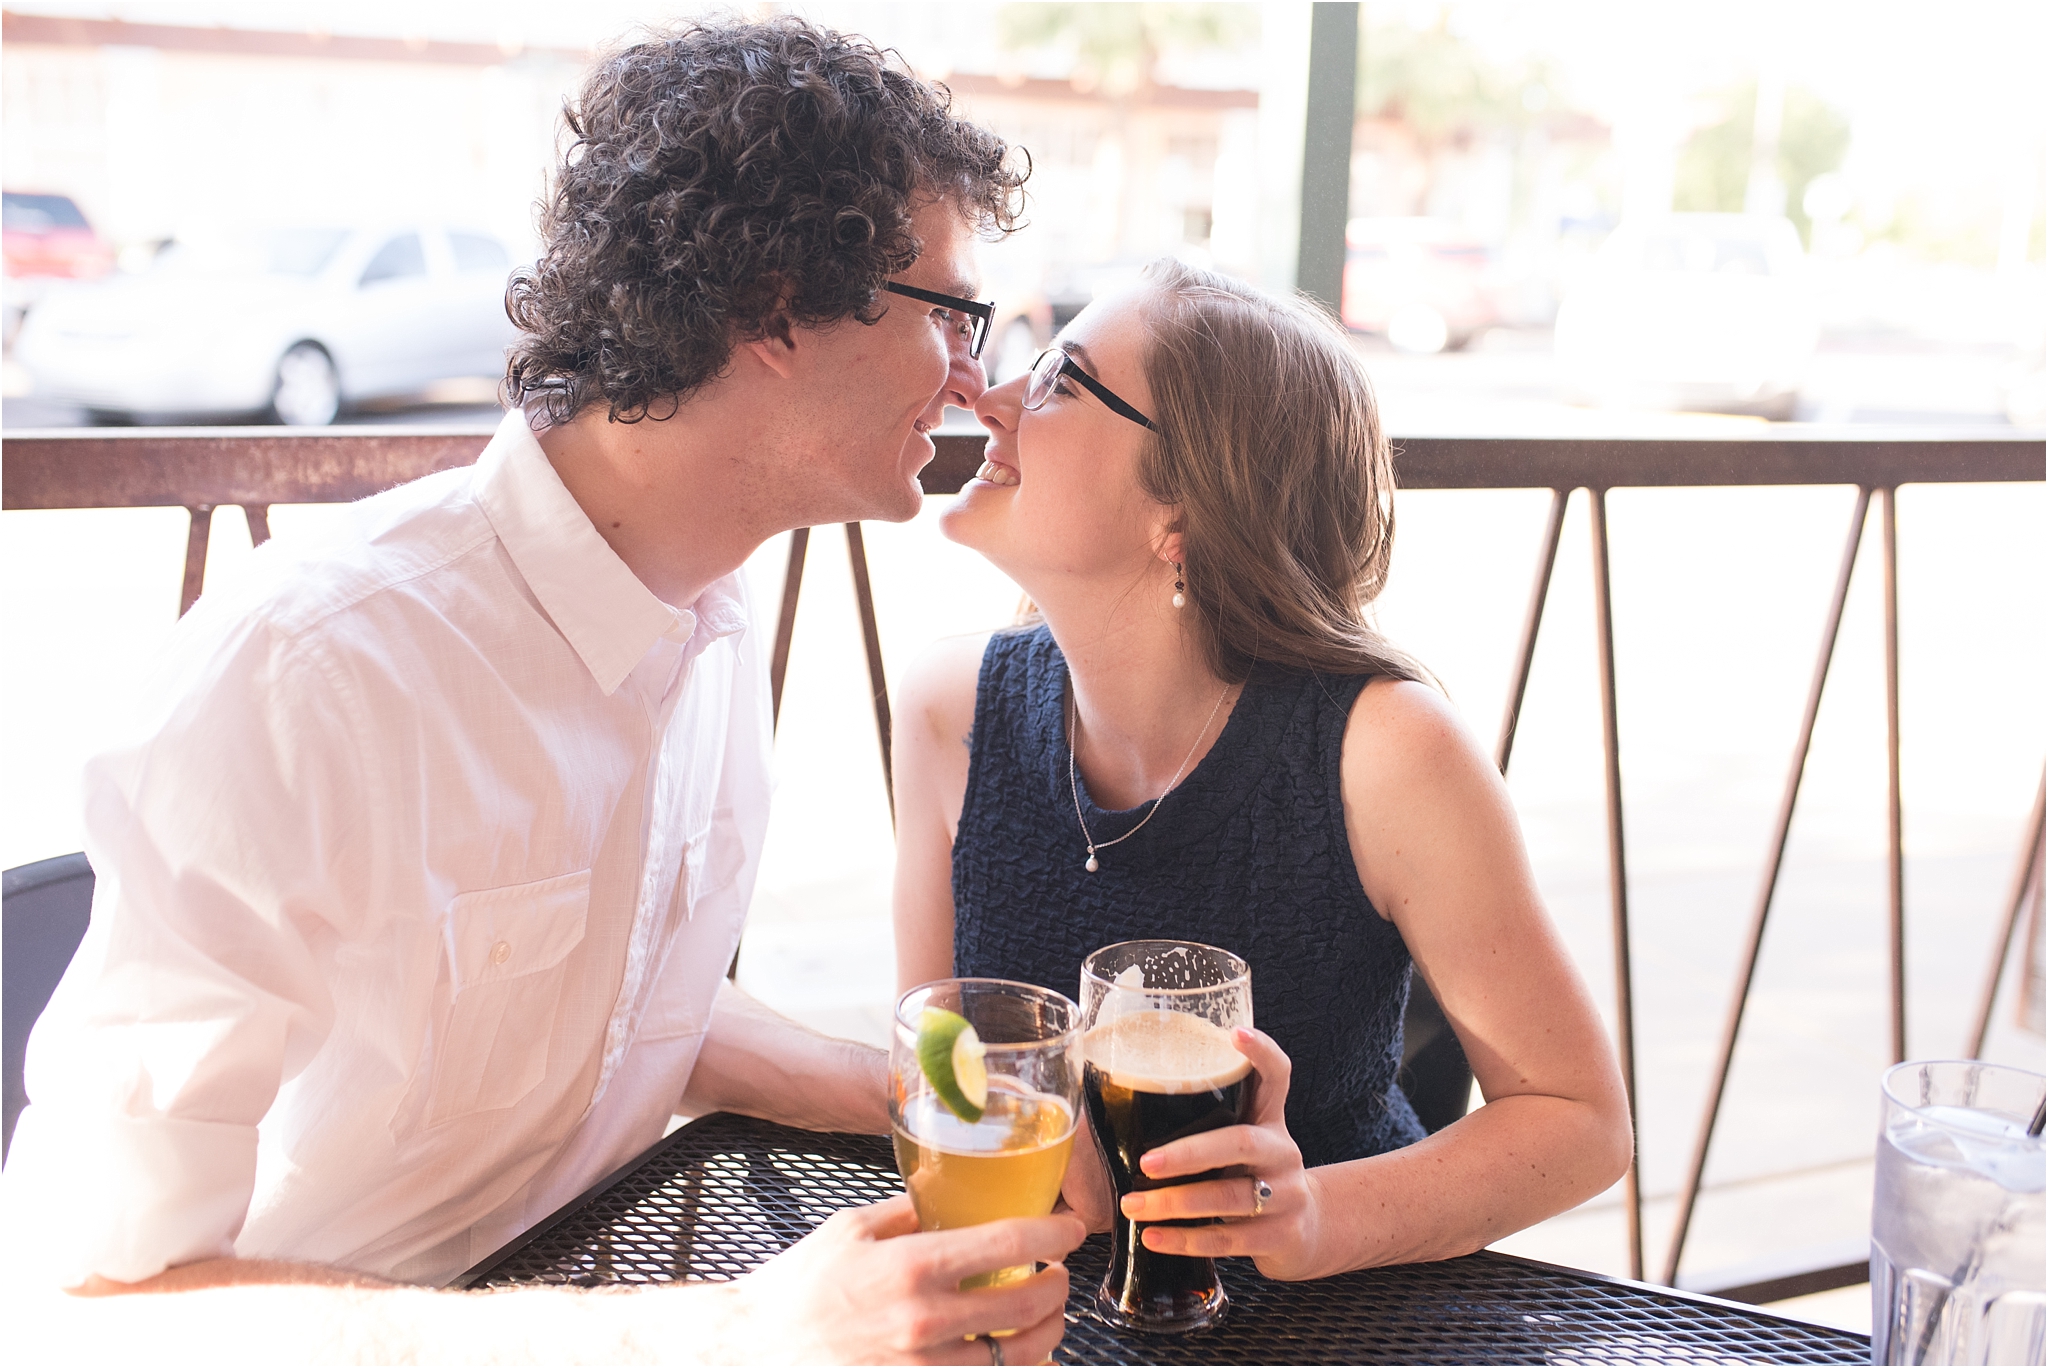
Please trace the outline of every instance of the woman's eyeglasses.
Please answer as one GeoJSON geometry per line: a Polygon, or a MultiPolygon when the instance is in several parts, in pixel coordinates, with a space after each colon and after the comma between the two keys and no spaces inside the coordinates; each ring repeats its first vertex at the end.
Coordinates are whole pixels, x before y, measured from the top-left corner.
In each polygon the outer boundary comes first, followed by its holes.
{"type": "Polygon", "coordinates": [[[982,302],[893,282],[883,282],[882,289],[895,294],[955,311],[962,316],[969,340],[969,354],[972,359],[980,358],[991,327],[994,307],[992,303],[982,302]]]}
{"type": "Polygon", "coordinates": [[[1152,431],[1160,431],[1158,425],[1082,369],[1065,350],[1055,347],[1042,352],[1034,361],[1022,398],[1022,407],[1033,412],[1041,408],[1063,376],[1072,378],[1115,413],[1152,431]]]}

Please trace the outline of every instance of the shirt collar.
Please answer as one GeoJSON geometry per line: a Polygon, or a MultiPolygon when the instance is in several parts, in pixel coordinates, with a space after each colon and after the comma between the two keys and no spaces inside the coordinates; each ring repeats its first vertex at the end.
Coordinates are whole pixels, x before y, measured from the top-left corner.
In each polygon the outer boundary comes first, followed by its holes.
{"type": "Polygon", "coordinates": [[[509,411],[476,465],[476,497],[503,546],[541,605],[607,696],[613,693],[658,639],[686,643],[699,634],[714,638],[741,632],[748,622],[736,573],[709,586],[691,610],[676,610],[651,592],[602,538],[563,483],[537,441],[523,411],[509,411]]]}

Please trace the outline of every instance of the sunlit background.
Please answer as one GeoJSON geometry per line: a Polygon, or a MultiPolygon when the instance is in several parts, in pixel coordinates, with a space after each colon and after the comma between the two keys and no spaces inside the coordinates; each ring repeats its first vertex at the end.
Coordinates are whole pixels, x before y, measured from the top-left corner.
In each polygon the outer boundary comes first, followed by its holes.
{"type": "MultiPolygon", "coordinates": [[[[2042,421],[2048,9],[2038,4],[1377,2],[1363,6],[1342,311],[1396,434],[1738,433],[1794,422],[1867,431],[2038,431],[2042,421]]],[[[6,210],[4,429],[133,422],[489,423],[507,268],[534,254],[533,207],[559,143],[561,108],[595,50],[697,8],[651,3],[42,2],[7,11],[0,69],[6,210]]],[[[1011,372],[1096,293],[1170,253],[1285,291],[1295,285],[1310,5],[824,3],[777,6],[876,39],[1033,157],[1029,230],[983,251],[985,291],[1001,309],[988,360],[1011,372]]],[[[1839,489],[1620,491],[1611,500],[1632,884],[1646,1227],[1655,1252],[1670,1221],[1853,495],[1839,489]]],[[[1686,1266],[1713,1269],[1867,1232],[1876,1073],[1886,1061],[1883,698],[1875,552],[1859,568],[1779,903],[1686,1266]]],[[[1912,1055],[1960,1053],[2043,751],[2042,487],[1909,487],[1899,498],[1912,1055]]],[[[894,977],[886,904],[891,840],[844,555],[830,528],[814,537],[778,747],[781,788],[741,978],[763,996],[830,1031],[879,1040],[894,977]]],[[[78,849],[78,770],[128,677],[173,624],[186,520],[176,509],[5,515],[4,865],[78,849]]],[[[1511,777],[1545,891],[1598,997],[1611,1001],[1599,728],[1583,507],[1574,503],[1511,777]]],[[[1542,492],[1403,494],[1400,547],[1381,622],[1436,669],[1480,736],[1494,733],[1542,524],[1542,492]]],[[[868,528],[885,655],[898,673],[933,638],[1003,622],[1017,597],[998,573],[938,537],[930,512],[910,525],[868,528]]],[[[1610,1272],[1625,1267],[1617,1193],[1502,1247],[1610,1272]]],[[[1988,1056],[2041,1068],[2041,1028],[2001,1011],[1988,1056]]],[[[1861,1288],[1805,1300],[1803,1313],[1868,1327],[1861,1288]]],[[[229,575],[248,544],[224,509],[209,573],[229,575]]],[[[757,593],[772,602],[786,550],[779,539],[756,556],[757,593]]],[[[329,511],[276,508],[276,536],[306,535],[329,511]]]]}

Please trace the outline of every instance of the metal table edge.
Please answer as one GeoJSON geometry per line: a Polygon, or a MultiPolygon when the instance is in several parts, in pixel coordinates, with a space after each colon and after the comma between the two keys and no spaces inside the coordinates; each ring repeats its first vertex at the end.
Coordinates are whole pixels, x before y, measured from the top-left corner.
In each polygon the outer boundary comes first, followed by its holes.
{"type": "Polygon", "coordinates": [[[1625,1288],[1638,1293],[1687,1302],[1779,1322],[1803,1329],[1823,1331],[1869,1342],[1867,1334],[1770,1310],[1761,1306],[1567,1265],[1561,1265],[1487,1249],[1483,1249],[1464,1257],[1518,1265],[1579,1279],[1625,1288]]]}
{"type": "Polygon", "coordinates": [[[446,1285],[451,1290],[470,1290],[476,1287],[519,1253],[574,1219],[691,1128],[731,1114],[722,1112],[711,1112],[692,1119],[661,1137],[542,1220],[498,1248],[446,1285]]]}
{"type": "MultiPolygon", "coordinates": [[[[655,1141],[546,1218],[498,1248],[447,1285],[452,1289],[472,1290],[532,1244],[542,1240],[588,1208],[690,1129],[735,1114],[712,1112],[686,1122],[655,1141]]],[[[1619,1276],[1486,1249],[1462,1257],[1520,1266],[1628,1289],[1639,1294],[1661,1297],[1766,1319],[1803,1329],[1821,1330],[1868,1342],[1869,1336],[1858,1332],[1765,1309],[1755,1305],[1619,1276]]]]}

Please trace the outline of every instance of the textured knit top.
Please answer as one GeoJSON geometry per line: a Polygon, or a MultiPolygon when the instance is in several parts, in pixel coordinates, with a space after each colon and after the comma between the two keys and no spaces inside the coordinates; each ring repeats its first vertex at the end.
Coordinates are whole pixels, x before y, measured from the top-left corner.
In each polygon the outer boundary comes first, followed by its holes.
{"type": "Polygon", "coordinates": [[[1251,965],[1255,1020],[1292,1058],[1287,1126],[1311,1167],[1382,1153],[1420,1139],[1425,1132],[1396,1082],[1411,961],[1397,928],[1379,915],[1363,891],[1348,845],[1341,794],[1340,756],[1348,715],[1367,678],[1268,672],[1249,683],[1213,747],[1132,839],[1103,849],[1101,843],[1132,829],[1148,810],[1110,811],[1098,807],[1077,777],[1078,802],[1098,846],[1099,872],[1089,873],[1070,777],[1064,724],[1069,672],[1047,627],[997,632],[986,649],[979,676],[968,784],[953,855],[955,974],[1023,980],[1075,996],[1084,956],[1103,945],[1146,937],[1189,940],[1229,949],[1251,965]]]}

